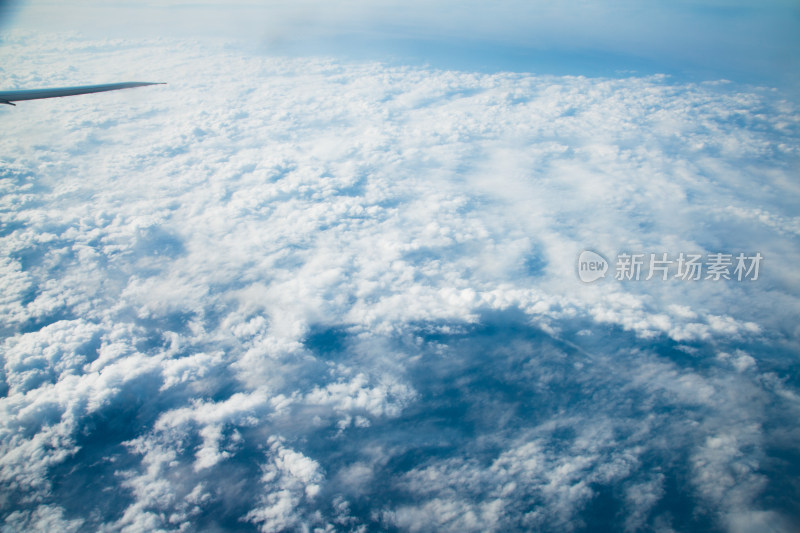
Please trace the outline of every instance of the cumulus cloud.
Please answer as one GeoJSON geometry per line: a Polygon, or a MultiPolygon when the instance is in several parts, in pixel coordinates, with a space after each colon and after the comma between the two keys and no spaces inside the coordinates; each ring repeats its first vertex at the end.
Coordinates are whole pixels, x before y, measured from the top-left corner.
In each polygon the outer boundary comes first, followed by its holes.
{"type": "Polygon", "coordinates": [[[0,421],[0,506],[6,529],[204,530],[253,527],[266,531],[307,528],[436,530],[581,529],[597,523],[619,528],[721,528],[741,532],[767,522],[788,529],[798,524],[797,495],[782,464],[796,465],[796,371],[798,298],[796,176],[800,122],[797,105],[774,91],[731,84],[689,84],[658,76],[617,79],[474,73],[311,58],[266,57],[187,41],[89,41],[76,37],[17,33],[6,36],[5,84],[80,83],[97,74],[120,80],[135,69],[170,85],[90,97],[28,103],[3,111],[6,134],[1,141],[3,394],[0,421]],[[766,258],[757,281],[606,280],[584,285],[576,275],[576,259],[584,248],[612,257],[619,252],[760,253],[766,258]],[[59,60],[66,52],[82,65],[80,75],[59,60]]]}

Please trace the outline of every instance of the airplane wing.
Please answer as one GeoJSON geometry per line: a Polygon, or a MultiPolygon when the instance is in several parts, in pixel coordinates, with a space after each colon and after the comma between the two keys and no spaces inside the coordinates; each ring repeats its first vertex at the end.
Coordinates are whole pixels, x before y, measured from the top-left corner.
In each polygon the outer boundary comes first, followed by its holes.
{"type": "Polygon", "coordinates": [[[124,82],[118,83],[84,86],[26,90],[0,91],[0,104],[15,105],[11,102],[17,101],[60,97],[101,92],[146,86],[151,85],[162,84],[164,83],[144,82],[124,82]]]}

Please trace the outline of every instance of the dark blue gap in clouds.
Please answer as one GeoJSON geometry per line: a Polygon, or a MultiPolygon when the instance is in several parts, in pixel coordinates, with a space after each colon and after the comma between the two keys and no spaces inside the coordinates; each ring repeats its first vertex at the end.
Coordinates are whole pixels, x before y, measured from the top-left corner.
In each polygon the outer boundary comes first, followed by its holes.
{"type": "MultiPolygon", "coordinates": [[[[79,320],[81,317],[77,316],[72,310],[65,307],[60,307],[48,311],[43,315],[36,317],[30,317],[24,322],[13,328],[8,328],[4,327],[0,328],[0,335],[6,337],[10,337],[16,334],[25,334],[39,331],[58,322],[79,320]]],[[[32,293],[34,297],[30,298],[30,301],[34,300],[36,295],[32,293]]]]}
{"type": "MultiPolygon", "coordinates": [[[[712,513],[708,513],[691,484],[690,456],[701,435],[693,424],[719,416],[705,407],[676,404],[669,394],[633,385],[623,370],[636,367],[636,360],[649,356],[674,362],[679,368],[696,370],[702,374],[713,369],[713,354],[706,349],[701,356],[691,356],[669,340],[643,341],[615,327],[594,327],[591,337],[565,336],[586,344],[584,348],[559,340],[531,325],[522,311],[486,312],[478,324],[450,323],[417,324],[396,340],[395,348],[405,353],[422,353],[421,359],[406,368],[406,378],[419,397],[395,419],[373,419],[371,428],[351,428],[341,437],[331,428],[322,428],[310,437],[291,444],[320,463],[328,476],[320,503],[340,494],[347,496],[354,514],[373,529],[387,526],[374,520],[375,505],[387,508],[423,503],[438,494],[413,494],[402,482],[408,472],[460,461],[472,468],[487,469],[500,454],[528,438],[540,439],[547,452],[559,456],[566,454],[585,423],[608,418],[620,448],[602,451],[607,461],[615,452],[637,446],[646,446],[639,466],[630,474],[610,484],[591,483],[595,496],[573,517],[584,524],[579,531],[618,531],[623,527],[625,505],[624,496],[628,483],[646,480],[655,475],[664,474],[663,496],[654,509],[653,516],[670,516],[672,525],[680,530],[717,531],[712,513]],[[363,451],[381,448],[388,455],[383,463],[373,465],[374,477],[364,486],[352,487],[336,476],[354,463],[368,460],[363,451]],[[635,435],[647,415],[657,416],[654,433],[643,438],[635,435]],[[547,422],[556,422],[554,429],[544,432],[539,428],[547,422]]],[[[342,328],[313,328],[305,345],[320,357],[346,363],[358,357],[358,339],[342,328]]],[[[509,529],[524,529],[522,514],[547,504],[537,492],[521,487],[509,503],[512,516],[509,529]]],[[[457,479],[451,488],[462,498],[475,503],[490,497],[492,487],[459,488],[457,479]]],[[[573,332],[588,326],[578,321],[563,326],[573,332]]],[[[780,469],[763,472],[770,479],[780,477],[780,469]]]]}
{"type": "Polygon", "coordinates": [[[52,502],[63,507],[67,518],[81,518],[88,521],[86,526],[97,528],[102,524],[119,519],[127,506],[134,502],[131,490],[120,486],[122,479],[118,473],[128,469],[136,469],[141,459],[140,455],[132,453],[123,443],[137,437],[150,428],[170,400],[174,400],[171,394],[159,393],[161,380],[149,375],[144,375],[125,384],[125,388],[104,407],[80,420],[80,428],[74,439],[78,452],[63,462],[52,467],[47,475],[52,485],[51,494],[52,502]]]}
{"type": "Polygon", "coordinates": [[[768,472],[782,472],[782,477],[770,479],[770,488],[764,495],[764,502],[769,508],[786,509],[787,513],[794,524],[800,524],[800,506],[798,506],[798,494],[800,494],[800,451],[795,440],[791,434],[787,432],[785,441],[779,446],[767,446],[766,453],[768,457],[766,466],[761,473],[768,474],[768,472]]]}
{"type": "Polygon", "coordinates": [[[156,226],[151,226],[146,228],[138,230],[136,243],[132,250],[136,256],[161,256],[173,259],[185,253],[185,247],[182,239],[177,235],[162,227],[156,226]]]}
{"type": "MultiPolygon", "coordinates": [[[[132,489],[122,486],[125,471],[141,475],[146,467],[141,462],[142,456],[123,444],[149,432],[162,414],[171,409],[185,406],[191,398],[185,385],[160,391],[162,381],[158,375],[146,374],[124,384],[124,388],[99,410],[82,418],[75,439],[78,453],[51,468],[47,476],[53,486],[46,501],[63,507],[67,519],[80,518],[86,520],[84,527],[89,531],[121,518],[127,507],[135,502],[132,489]]],[[[249,438],[233,457],[222,462],[222,475],[208,476],[207,471],[196,474],[193,469],[195,454],[202,444],[202,438],[194,431],[183,442],[165,443],[167,450],[177,451],[177,465],[167,465],[163,477],[178,481],[175,502],[179,503],[202,481],[211,495],[211,501],[204,504],[201,513],[191,518],[194,530],[257,531],[255,525],[240,521],[257,503],[258,495],[262,493],[260,464],[264,462],[263,441],[249,438]]],[[[0,495],[13,502],[8,508],[21,508],[22,493],[7,495],[3,490],[0,495]]],[[[223,430],[222,446],[228,445],[234,427],[228,423],[223,430]]]]}
{"type": "Polygon", "coordinates": [[[337,327],[331,327],[315,325],[310,327],[305,339],[304,344],[313,352],[325,358],[338,354],[341,355],[345,349],[345,342],[348,335],[345,328],[337,327]]]}
{"type": "MultiPolygon", "coordinates": [[[[269,436],[284,436],[287,445],[319,463],[327,476],[320,494],[294,511],[309,516],[318,510],[327,520],[336,515],[333,500],[341,495],[349,501],[352,514],[371,531],[395,530],[380,518],[381,511],[453,496],[473,504],[496,498],[494,475],[483,475],[476,484],[465,484],[458,467],[464,464],[466,472],[484,472],[502,453],[535,439],[548,456],[570,460],[571,448],[586,427],[599,422],[611,432],[614,442],[599,443],[600,465],[609,465],[622,451],[645,447],[632,471],[608,483],[590,482],[594,496],[572,516],[580,531],[621,531],[626,515],[625,491],[633,484],[664,475],[663,494],[646,525],[655,526],[654,517],[670,515],[671,526],[679,531],[718,531],[714,513],[699,498],[691,482],[691,455],[707,436],[699,422],[722,420],[714,407],[683,405],[669,393],[636,384],[633,375],[641,361],[668,362],[704,376],[721,370],[714,357],[717,347],[696,343],[693,355],[663,337],[646,341],[615,327],[598,325],[586,320],[560,321],[561,339],[532,326],[522,310],[485,311],[477,324],[449,321],[417,323],[386,339],[386,351],[410,357],[396,378],[411,385],[419,396],[396,418],[368,417],[372,426],[337,431],[334,420],[321,426],[312,421],[313,411],[297,410],[289,424],[278,427],[267,417],[254,426],[238,427],[231,423],[223,427],[223,446],[232,445],[233,455],[207,470],[193,472],[194,455],[202,441],[195,428],[183,443],[173,443],[180,460],[163,474],[176,483],[176,502],[202,481],[214,496],[194,520],[195,530],[257,530],[241,520],[264,493],[260,467],[270,454],[266,450],[269,436]],[[444,468],[452,480],[443,493],[423,487],[419,491],[406,485],[407,474],[430,467],[444,468]],[[369,464],[373,477],[356,486],[343,473],[355,463],[369,464]],[[644,419],[652,414],[649,432],[640,436],[644,419]],[[244,438],[236,444],[230,438],[235,428],[244,438]],[[574,334],[589,329],[592,335],[574,334]],[[383,460],[374,462],[376,450],[383,460]]],[[[190,382],[160,392],[162,381],[156,372],[125,382],[104,408],[81,418],[75,439],[80,451],[49,471],[54,489],[45,502],[64,507],[67,518],[88,518],[90,529],[118,517],[133,500],[130,490],[121,487],[120,470],[144,471],[145,465],[121,443],[149,432],[160,415],[173,408],[186,406],[195,398],[190,382]]],[[[375,360],[375,336],[364,338],[353,328],[319,325],[312,327],[304,345],[318,359],[306,370],[318,381],[306,384],[302,375],[292,384],[300,389],[325,384],[326,376],[316,367],[332,361],[377,377],[387,367],[375,360]]],[[[759,466],[769,485],[759,503],[793,516],[799,490],[793,477],[798,455],[783,444],[764,448],[769,458],[759,466]]],[[[505,530],[525,530],[524,513],[552,505],[521,477],[518,490],[507,498],[505,530]]],[[[777,404],[760,416],[765,428],[792,427],[777,404]]],[[[228,375],[209,386],[215,402],[232,394],[235,377],[228,375]]],[[[155,321],[138,325],[162,331],[163,323],[155,321]]],[[[175,316],[172,327],[181,328],[185,317],[175,316]]],[[[5,500],[24,508],[17,494],[5,500]]],[[[774,433],[766,430],[768,445],[774,433]]],[[[594,467],[580,475],[588,478],[594,467]]],[[[549,530],[562,529],[555,522],[549,530]]]]}

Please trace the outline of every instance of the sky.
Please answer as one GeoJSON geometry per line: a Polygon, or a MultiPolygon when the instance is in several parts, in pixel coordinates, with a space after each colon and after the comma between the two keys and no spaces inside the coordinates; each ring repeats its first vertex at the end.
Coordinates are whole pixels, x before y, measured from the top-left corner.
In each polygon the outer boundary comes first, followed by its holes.
{"type": "Polygon", "coordinates": [[[67,2],[44,1],[10,2],[13,25],[51,31],[75,31],[98,37],[150,37],[233,38],[261,48],[267,53],[331,55],[405,63],[420,62],[443,68],[489,71],[533,71],[552,74],[609,75],[622,71],[635,71],[644,74],[667,73],[695,80],[727,78],[748,83],[778,85],[798,91],[800,6],[793,0],[754,0],[646,1],[622,0],[601,2],[578,0],[558,2],[506,0],[491,2],[444,0],[436,1],[353,0],[331,3],[310,0],[265,2],[256,0],[224,3],[215,1],[113,2],[86,0],[67,2]]]}
{"type": "Polygon", "coordinates": [[[0,526],[3,531],[648,531],[791,532],[800,529],[800,363],[800,203],[800,102],[796,96],[797,7],[793,2],[618,2],[506,3],[214,3],[19,2],[7,8],[0,43],[0,88],[30,88],[124,81],[157,81],[168,85],[3,106],[0,160],[0,526]],[[679,270],[690,256],[700,257],[700,279],[683,279],[679,270]],[[642,261],[640,276],[623,267],[634,255],[642,261]],[[584,257],[606,270],[583,269],[584,257]]]}

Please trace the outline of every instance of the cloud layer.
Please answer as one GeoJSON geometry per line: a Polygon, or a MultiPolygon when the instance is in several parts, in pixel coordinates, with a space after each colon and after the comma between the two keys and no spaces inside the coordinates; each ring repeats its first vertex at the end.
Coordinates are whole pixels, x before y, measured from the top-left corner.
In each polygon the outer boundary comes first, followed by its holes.
{"type": "Polygon", "coordinates": [[[75,37],[14,33],[5,38],[3,86],[64,85],[131,78],[170,82],[164,87],[30,103],[3,111],[1,255],[3,354],[0,476],[2,517],[8,530],[301,530],[579,530],[588,528],[747,531],[797,528],[798,352],[798,152],[800,121],[797,105],[773,91],[725,83],[683,84],[661,76],[616,79],[473,73],[334,61],[253,56],[230,44],[215,47],[187,41],[89,41],[75,37]],[[611,257],[620,252],[761,253],[765,258],[758,281],[603,281],[589,285],[577,280],[575,260],[587,248],[611,257]]]}

